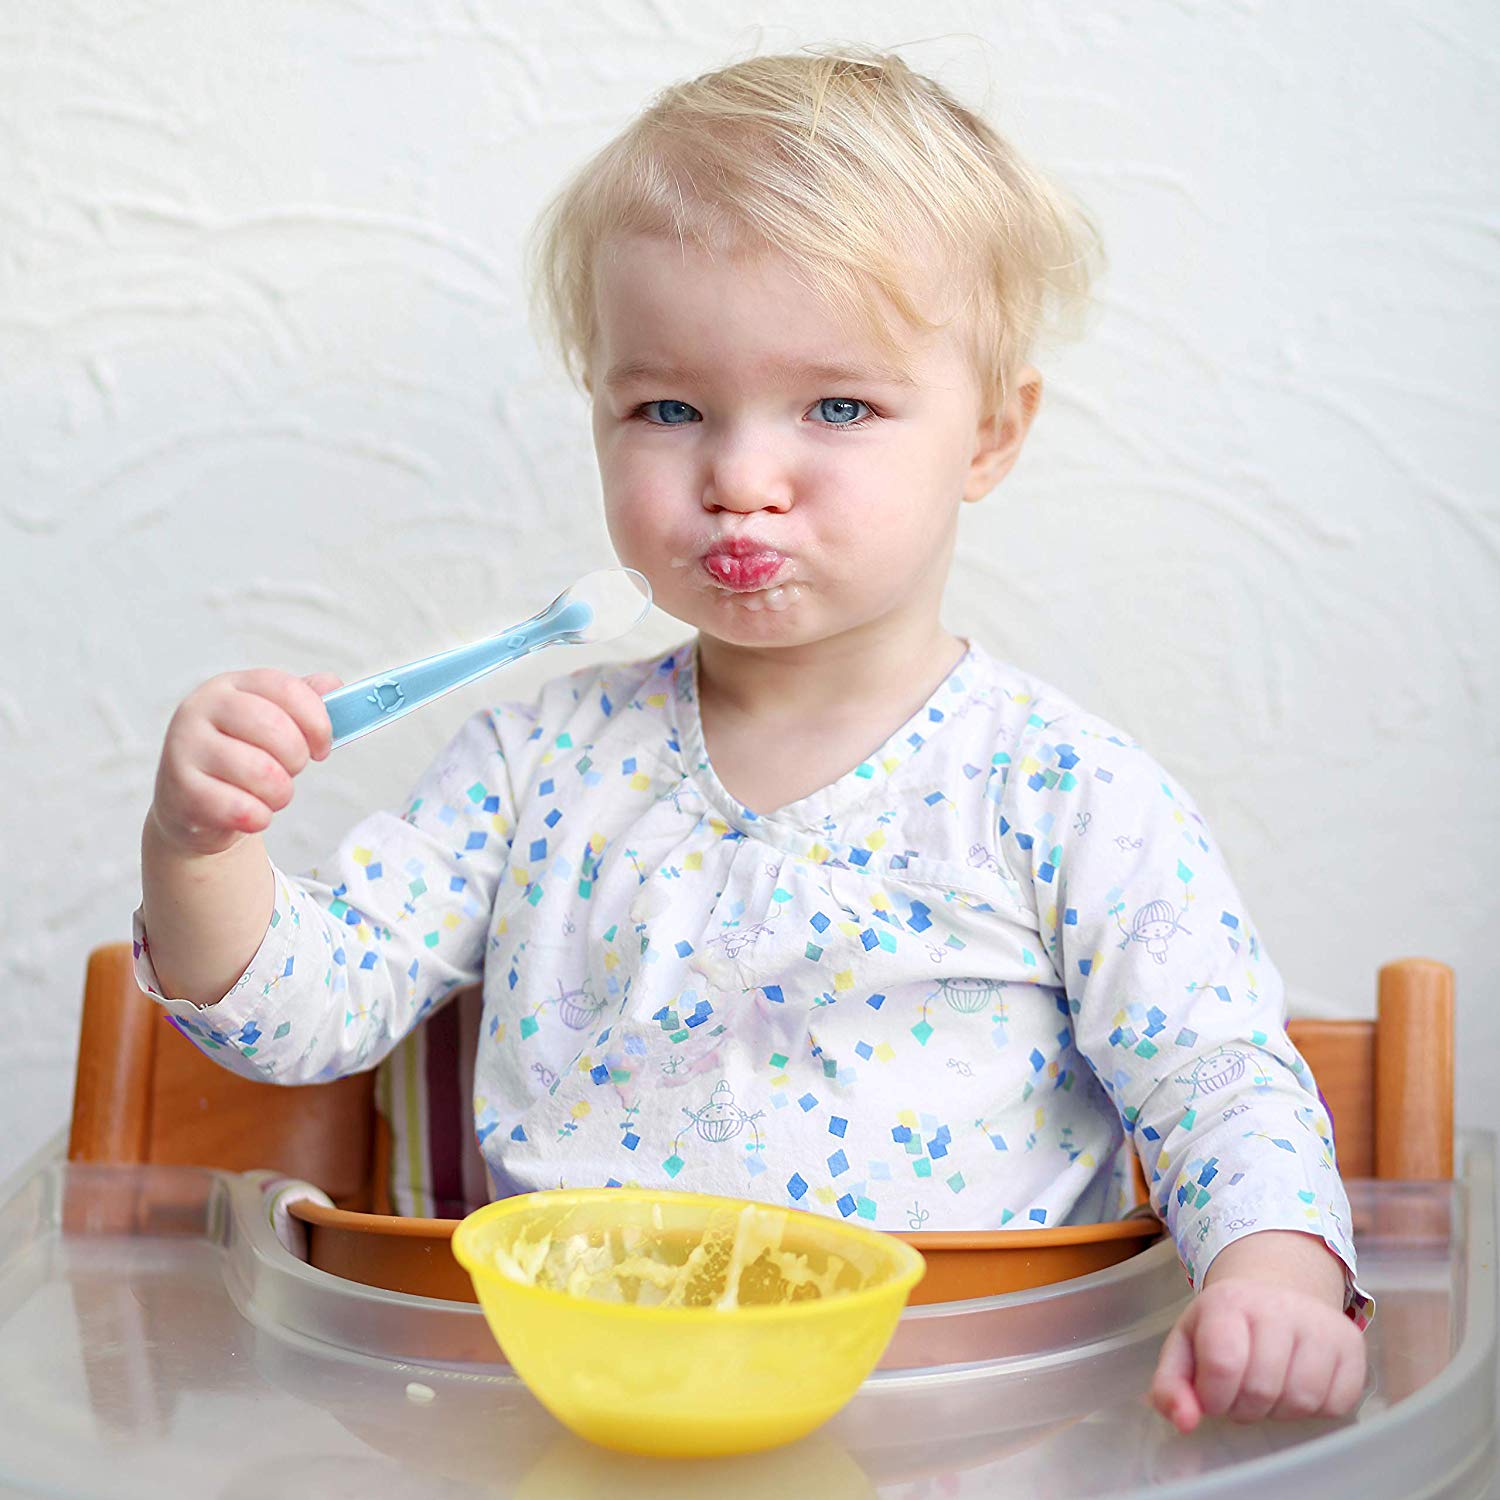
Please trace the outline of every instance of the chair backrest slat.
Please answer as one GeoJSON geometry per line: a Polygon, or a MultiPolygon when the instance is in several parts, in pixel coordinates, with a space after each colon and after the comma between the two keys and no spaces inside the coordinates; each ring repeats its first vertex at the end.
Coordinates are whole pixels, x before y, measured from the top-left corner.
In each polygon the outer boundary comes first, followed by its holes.
{"type": "Polygon", "coordinates": [[[317,1183],[342,1208],[369,1209],[374,1147],[373,1072],[314,1086],[284,1087],[241,1077],[214,1063],[173,1027],[170,1017],[139,991],[134,981],[129,943],[103,946],[91,954],[87,970],[68,1158],[74,1161],[212,1166],[234,1171],[269,1168],[317,1183]]]}
{"type": "Polygon", "coordinates": [[[1287,1028],[1290,1039],[1309,1066],[1331,1118],[1338,1169],[1342,1176],[1356,1178],[1374,1176],[1375,1142],[1374,1063],[1376,1048],[1376,1022],[1356,1019],[1320,1020],[1301,1019],[1290,1021],[1287,1028]]]}

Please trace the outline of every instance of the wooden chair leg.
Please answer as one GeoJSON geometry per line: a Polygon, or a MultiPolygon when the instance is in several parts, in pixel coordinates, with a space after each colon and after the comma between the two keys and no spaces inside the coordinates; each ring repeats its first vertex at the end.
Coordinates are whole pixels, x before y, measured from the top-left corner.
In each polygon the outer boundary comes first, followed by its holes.
{"type": "Polygon", "coordinates": [[[141,996],[134,982],[130,944],[104,945],[92,951],[87,964],[68,1154],[70,1162],[140,1164],[150,1157],[152,1080],[158,1024],[155,1008],[141,996]]]}
{"type": "Polygon", "coordinates": [[[1451,1180],[1453,1173],[1454,1056],[1454,975],[1451,967],[1433,960],[1413,958],[1395,961],[1380,968],[1378,982],[1375,1095],[1375,1176],[1408,1180],[1451,1180]]]}

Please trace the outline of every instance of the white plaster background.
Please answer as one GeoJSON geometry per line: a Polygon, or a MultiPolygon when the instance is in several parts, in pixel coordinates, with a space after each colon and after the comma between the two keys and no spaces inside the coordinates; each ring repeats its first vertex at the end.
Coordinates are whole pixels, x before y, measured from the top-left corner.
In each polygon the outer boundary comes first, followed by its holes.
{"type": "MultiPolygon", "coordinates": [[[[0,805],[0,1172],[12,1167],[67,1119],[85,953],[127,935],[138,890],[138,833],[165,724],[181,696],[214,672],[262,664],[356,676],[492,631],[532,611],[577,572],[608,561],[584,405],[527,329],[519,256],[523,231],[558,180],[664,84],[746,54],[835,38],[897,46],[991,116],[1093,207],[1112,259],[1091,335],[1048,359],[1045,409],[1018,471],[965,524],[947,619],[1138,736],[1201,802],[1300,1011],[1369,1014],[1377,964],[1413,952],[1454,963],[1460,981],[1460,1119],[1500,1129],[1500,1100],[1490,1083],[1500,1032],[1491,854],[1500,839],[1495,773],[1500,742],[1500,515],[1494,487],[1497,320],[1497,10],[1486,3],[1321,0],[1317,5],[1141,0],[762,3],[747,20],[734,0],[586,0],[551,7],[489,0],[11,0],[0,9],[0,748],[8,794],[0,805]]],[[[306,776],[268,838],[274,858],[302,869],[370,806],[393,804],[467,711],[583,660],[552,654],[352,746],[306,776]]],[[[684,633],[660,615],[628,647],[640,655],[684,633]]]]}

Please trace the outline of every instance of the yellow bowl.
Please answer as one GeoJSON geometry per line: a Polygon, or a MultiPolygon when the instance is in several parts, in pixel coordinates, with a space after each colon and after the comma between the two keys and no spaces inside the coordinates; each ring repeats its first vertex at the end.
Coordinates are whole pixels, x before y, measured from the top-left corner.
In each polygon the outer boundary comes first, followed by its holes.
{"type": "Polygon", "coordinates": [[[658,1456],[711,1456],[754,1451],[797,1440],[848,1403],[887,1346],[909,1293],[925,1272],[921,1254],[893,1236],[802,1212],[727,1198],[626,1189],[585,1189],[534,1193],[493,1202],[466,1217],[453,1234],[453,1253],[472,1279],[487,1320],[508,1361],[543,1405],[577,1434],[611,1449],[658,1456]],[[550,1252],[534,1283],[522,1279],[550,1252]]]}

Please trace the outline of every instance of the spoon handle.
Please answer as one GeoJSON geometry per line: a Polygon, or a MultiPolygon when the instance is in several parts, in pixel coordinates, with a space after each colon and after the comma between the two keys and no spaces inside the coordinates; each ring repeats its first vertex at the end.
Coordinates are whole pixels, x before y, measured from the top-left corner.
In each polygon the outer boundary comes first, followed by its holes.
{"type": "Polygon", "coordinates": [[[615,567],[587,573],[534,616],[491,637],[363,678],[323,697],[332,727],[335,747],[393,721],[440,696],[548,645],[592,643],[613,639],[634,628],[651,608],[651,589],[645,577],[634,569],[615,567]]]}
{"type": "Polygon", "coordinates": [[[322,698],[333,728],[332,746],[336,747],[402,717],[438,697],[545,646],[579,637],[591,623],[594,613],[589,605],[564,594],[537,615],[492,637],[442,652],[385,672],[374,674],[338,689],[322,698]]]}

